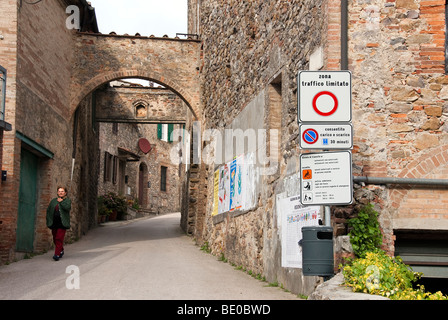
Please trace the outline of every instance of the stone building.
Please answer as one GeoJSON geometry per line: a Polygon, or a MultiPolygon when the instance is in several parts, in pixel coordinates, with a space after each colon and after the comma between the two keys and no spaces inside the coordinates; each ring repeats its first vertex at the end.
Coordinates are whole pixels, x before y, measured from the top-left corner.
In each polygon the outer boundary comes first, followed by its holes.
{"type": "Polygon", "coordinates": [[[191,114],[183,101],[175,94],[166,88],[159,86],[155,87],[153,83],[147,85],[137,84],[126,81],[115,81],[95,91],[97,117],[109,122],[101,122],[99,126],[99,147],[100,151],[98,193],[103,194],[114,192],[123,196],[130,200],[137,199],[142,211],[157,213],[180,212],[182,182],[185,178],[185,169],[178,160],[172,161],[171,157],[176,155],[171,153],[174,149],[174,141],[178,144],[179,137],[182,142],[183,135],[174,138],[175,134],[183,133],[190,125],[191,114]],[[185,122],[182,124],[159,124],[151,123],[151,119],[166,119],[171,121],[175,118],[185,122]]]}
{"type": "Polygon", "coordinates": [[[74,54],[73,46],[75,30],[66,27],[66,7],[73,4],[79,8],[79,29],[83,31],[98,32],[94,11],[85,0],[57,1],[44,1],[34,4],[22,1],[1,1],[0,8],[2,15],[0,22],[0,65],[7,71],[6,94],[4,120],[11,125],[10,131],[2,131],[0,147],[2,147],[1,168],[6,173],[6,180],[0,182],[0,259],[1,263],[22,257],[25,252],[40,252],[47,249],[51,241],[51,234],[46,227],[45,214],[48,203],[56,194],[57,186],[64,185],[70,189],[69,194],[74,201],[72,227],[68,237],[78,239],[92,224],[87,213],[95,200],[90,196],[95,186],[88,183],[90,174],[95,175],[95,167],[91,167],[87,159],[95,156],[96,150],[88,148],[95,139],[87,125],[91,116],[90,111],[80,107],[75,116],[70,110],[72,65],[74,54]],[[83,148],[83,154],[77,153],[76,164],[83,172],[84,180],[71,184],[72,161],[76,148],[83,148]],[[77,189],[82,189],[83,202],[79,202],[79,194],[77,189]],[[74,135],[75,122],[78,135],[74,135]]]}
{"type": "MultiPolygon", "coordinates": [[[[1,103],[0,128],[0,164],[5,177],[0,183],[0,264],[22,258],[27,254],[44,252],[52,246],[51,232],[46,226],[46,209],[50,201],[56,194],[57,186],[67,186],[72,200],[71,227],[66,236],[67,241],[77,240],[97,224],[98,177],[105,172],[100,172],[99,125],[105,119],[99,119],[96,97],[104,86],[117,79],[138,78],[149,80],[162,85],[176,94],[191,114],[191,119],[197,121],[201,116],[199,101],[198,75],[200,52],[200,42],[196,39],[159,38],[152,36],[106,35],[99,32],[94,9],[86,0],[47,0],[34,2],[24,1],[1,1],[0,6],[2,17],[0,24],[0,63],[3,82],[5,72],[7,77],[6,88],[2,88],[1,93],[5,95],[5,104],[1,103]]],[[[149,152],[145,163],[149,181],[149,171],[155,163],[166,168],[166,187],[169,192],[180,178],[182,192],[173,192],[175,198],[180,194],[179,206],[189,211],[187,200],[189,174],[177,160],[176,168],[171,166],[171,158],[179,158],[180,143],[172,142],[174,155],[167,160],[163,141],[156,145],[153,153],[149,152]]],[[[160,118],[140,119],[141,112],[150,105],[143,101],[135,107],[134,119],[142,123],[167,124],[187,124],[184,112],[171,118],[169,113],[160,118]]],[[[122,146],[118,155],[130,159],[137,155],[138,148],[134,145],[130,147],[122,146]]],[[[162,197],[158,211],[171,210],[171,197],[162,197]]],[[[135,137],[143,137],[144,131],[139,132],[131,129],[142,125],[130,125],[125,130],[135,137]]],[[[148,191],[147,205],[151,204],[152,192],[148,191]]],[[[130,179],[136,179],[134,174],[130,179]]]]}
{"type": "MultiPolygon", "coordinates": [[[[181,227],[201,244],[208,243],[212,252],[265,277],[270,282],[276,281],[295,293],[309,294],[320,279],[303,275],[301,268],[285,265],[282,260],[285,244],[282,204],[285,199],[294,199],[300,191],[300,163],[299,128],[297,116],[298,73],[303,70],[350,70],[352,75],[352,96],[354,204],[345,206],[332,206],[330,220],[338,246],[347,233],[347,219],[355,215],[363,204],[373,202],[378,212],[386,251],[392,254],[407,254],[409,263],[435,277],[447,277],[448,217],[446,184],[448,153],[446,124],[448,92],[446,57],[446,2],[437,0],[305,0],[277,1],[189,0],[189,33],[199,35],[193,39],[174,39],[136,36],[106,35],[99,33],[93,8],[84,0],[49,0],[32,3],[21,1],[0,1],[0,65],[7,73],[5,108],[0,117],[0,164],[7,177],[0,184],[0,262],[10,261],[28,252],[40,252],[49,248],[52,239],[45,225],[45,209],[59,184],[67,185],[73,201],[71,239],[79,238],[96,224],[98,177],[103,177],[106,150],[117,168],[116,190],[127,192],[121,159],[138,160],[145,163],[128,175],[128,183],[137,184],[137,172],[152,172],[153,164],[174,173],[176,169],[166,162],[166,143],[155,138],[156,131],[146,132],[143,123],[186,125],[189,148],[181,149],[186,161],[179,167],[181,227]],[[107,107],[113,96],[123,98],[129,88],[111,88],[106,85],[115,79],[138,78],[153,81],[169,89],[183,101],[186,114],[149,116],[151,103],[136,92],[122,114],[107,107]],[[244,184],[232,184],[245,196],[237,199],[218,192],[221,176],[228,180],[244,176],[244,184]],[[100,153],[100,130],[117,130],[127,132],[110,150],[107,144],[100,153]],[[79,8],[79,30],[67,27],[67,8],[70,4],[79,8]],[[159,157],[150,151],[146,156],[135,142],[144,137],[155,142],[159,157]],[[107,90],[115,90],[115,94],[98,99],[107,90]],[[126,126],[116,119],[126,115],[126,126]]],[[[347,253],[336,246],[336,270],[339,257],[347,253]]],[[[170,160],[180,155],[173,145],[170,160]]],[[[151,205],[151,190],[147,190],[147,205],[151,205]]],[[[324,218],[322,207],[318,213],[324,218]]]]}
{"type": "MultiPolygon", "coordinates": [[[[337,1],[333,0],[261,1],[202,1],[190,0],[189,5],[189,32],[200,34],[203,59],[201,68],[202,98],[205,117],[201,128],[222,132],[217,137],[222,138],[226,129],[274,132],[265,145],[269,161],[255,163],[256,169],[249,175],[256,181],[251,188],[256,198],[244,211],[228,211],[215,215],[214,174],[223,164],[242,154],[247,155],[254,152],[250,146],[241,153],[229,152],[224,160],[216,155],[221,149],[215,147],[205,168],[207,203],[206,214],[196,216],[196,237],[209,244],[215,254],[222,254],[234,263],[266,276],[269,281],[277,281],[293,292],[308,294],[317,279],[302,276],[300,268],[281,267],[282,229],[279,205],[281,197],[298,195],[300,154],[306,152],[299,147],[299,129],[297,116],[298,72],[302,70],[350,70],[352,75],[352,122],[354,127],[353,172],[354,177],[404,178],[404,185],[381,179],[375,184],[355,180],[353,205],[346,206],[332,206],[331,222],[338,244],[340,235],[347,235],[347,219],[357,214],[361,205],[372,202],[378,212],[383,236],[384,249],[391,254],[403,254],[416,270],[424,270],[429,277],[448,277],[447,268],[448,213],[446,184],[437,179],[446,179],[448,154],[446,118],[448,94],[445,53],[446,45],[446,1],[405,0],[337,1]],[[426,185],[417,185],[408,178],[417,178],[426,185]]],[[[346,252],[337,249],[335,267],[346,252]]]]}

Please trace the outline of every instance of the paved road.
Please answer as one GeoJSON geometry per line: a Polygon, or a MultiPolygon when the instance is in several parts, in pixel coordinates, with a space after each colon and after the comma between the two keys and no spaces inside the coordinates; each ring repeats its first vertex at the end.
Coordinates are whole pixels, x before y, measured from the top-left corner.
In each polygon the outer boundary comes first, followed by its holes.
{"type": "Polygon", "coordinates": [[[300,300],[297,296],[275,287],[267,287],[265,282],[258,281],[245,273],[234,269],[230,264],[218,261],[216,257],[202,251],[194,244],[192,239],[183,234],[179,226],[180,214],[175,213],[156,217],[123,222],[110,223],[92,230],[78,242],[65,246],[66,255],[59,261],[52,261],[52,252],[0,267],[0,299],[85,299],[116,300],[120,299],[183,300],[300,300]]]}

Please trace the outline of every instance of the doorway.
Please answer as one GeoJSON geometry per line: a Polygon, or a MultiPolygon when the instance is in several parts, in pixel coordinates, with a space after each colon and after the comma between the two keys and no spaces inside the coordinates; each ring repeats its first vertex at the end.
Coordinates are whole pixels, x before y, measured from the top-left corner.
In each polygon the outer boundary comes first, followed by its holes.
{"type": "Polygon", "coordinates": [[[16,250],[22,252],[32,252],[34,249],[35,223],[36,219],[37,182],[39,158],[28,150],[22,148],[21,153],[20,178],[19,195],[19,201],[17,227],[16,238],[16,250]]]}
{"type": "Polygon", "coordinates": [[[147,207],[147,194],[146,189],[147,191],[148,177],[148,169],[145,163],[141,162],[139,167],[139,171],[138,190],[138,200],[140,207],[145,208],[147,207]]]}

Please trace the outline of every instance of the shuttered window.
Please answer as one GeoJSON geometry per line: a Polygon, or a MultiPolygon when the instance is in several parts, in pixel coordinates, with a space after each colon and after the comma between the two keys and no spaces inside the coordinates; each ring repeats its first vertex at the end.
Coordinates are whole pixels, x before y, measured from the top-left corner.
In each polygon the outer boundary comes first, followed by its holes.
{"type": "Polygon", "coordinates": [[[174,124],[158,124],[157,127],[157,135],[158,139],[164,141],[168,142],[172,142],[172,133],[174,129],[174,124]]]}
{"type": "Polygon", "coordinates": [[[167,186],[166,182],[167,178],[167,167],[163,166],[161,166],[161,177],[160,190],[163,191],[167,191],[167,186]]]}

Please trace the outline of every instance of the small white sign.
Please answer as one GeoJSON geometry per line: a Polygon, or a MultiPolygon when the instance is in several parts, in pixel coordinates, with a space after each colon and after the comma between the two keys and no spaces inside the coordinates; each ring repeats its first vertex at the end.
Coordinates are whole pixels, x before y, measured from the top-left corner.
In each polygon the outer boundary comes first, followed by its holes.
{"type": "Polygon", "coordinates": [[[299,122],[350,122],[352,117],[351,92],[351,71],[301,71],[298,75],[298,118],[299,122]]]}
{"type": "Polygon", "coordinates": [[[304,123],[299,125],[300,131],[300,148],[305,149],[353,149],[353,129],[352,125],[347,123],[335,124],[318,124],[304,123]]]}
{"type": "Polygon", "coordinates": [[[302,154],[300,158],[301,190],[301,203],[304,205],[342,205],[351,204],[353,199],[352,164],[352,156],[350,151],[342,151],[340,152],[310,153],[302,154]]]}

